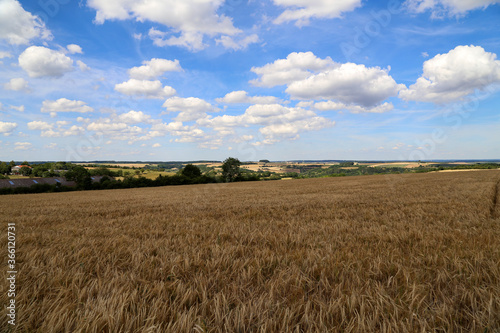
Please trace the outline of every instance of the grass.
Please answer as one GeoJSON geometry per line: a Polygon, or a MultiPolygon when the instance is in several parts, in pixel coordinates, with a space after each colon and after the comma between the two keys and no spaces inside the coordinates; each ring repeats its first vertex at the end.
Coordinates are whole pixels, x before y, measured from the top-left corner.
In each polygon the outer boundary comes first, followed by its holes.
{"type": "MultiPolygon", "coordinates": [[[[479,171],[472,173],[442,173],[292,180],[285,182],[259,182],[30,195],[4,196],[0,204],[0,218],[4,235],[7,222],[15,222],[17,229],[17,332],[496,332],[500,330],[500,214],[498,196],[499,171],[479,171]]],[[[0,291],[0,304],[7,304],[7,295],[4,282],[0,291]]],[[[0,316],[0,327],[7,327],[7,316],[0,316]]],[[[6,237],[2,236],[0,246],[6,249],[6,237]]],[[[6,269],[1,270],[0,277],[5,282],[6,269]]],[[[1,267],[6,267],[6,250],[1,267]]]]}

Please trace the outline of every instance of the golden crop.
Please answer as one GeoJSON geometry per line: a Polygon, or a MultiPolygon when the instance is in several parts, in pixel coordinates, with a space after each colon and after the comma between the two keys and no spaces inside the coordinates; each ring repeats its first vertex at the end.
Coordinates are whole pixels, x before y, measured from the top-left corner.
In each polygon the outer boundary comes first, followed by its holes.
{"type": "MultiPolygon", "coordinates": [[[[7,222],[15,222],[17,230],[17,323],[14,332],[492,332],[500,332],[500,202],[498,186],[500,171],[469,172],[332,178],[261,182],[7,196],[0,197],[1,238],[0,305],[7,302],[5,276],[6,272],[7,222]]],[[[8,332],[7,316],[0,316],[0,332],[8,332]]]]}

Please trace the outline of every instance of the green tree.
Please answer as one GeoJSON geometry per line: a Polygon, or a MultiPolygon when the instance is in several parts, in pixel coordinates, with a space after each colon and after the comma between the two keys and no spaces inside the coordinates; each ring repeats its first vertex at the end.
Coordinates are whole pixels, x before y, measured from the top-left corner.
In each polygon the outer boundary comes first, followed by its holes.
{"type": "Polygon", "coordinates": [[[30,164],[26,161],[25,161],[20,165],[30,166],[30,164]]]}
{"type": "Polygon", "coordinates": [[[32,169],[31,168],[27,166],[22,166],[24,167],[21,167],[20,171],[21,175],[26,176],[27,176],[31,175],[32,171],[32,169]]]}
{"type": "Polygon", "coordinates": [[[10,169],[9,165],[5,162],[1,162],[0,165],[0,174],[6,174],[10,173],[10,169]]]}
{"type": "Polygon", "coordinates": [[[84,189],[89,189],[91,186],[92,181],[91,180],[91,176],[87,169],[82,166],[77,165],[72,168],[72,169],[65,173],[65,176],[66,180],[71,181],[75,181],[77,185],[77,188],[84,189]]]}
{"type": "Polygon", "coordinates": [[[241,173],[240,169],[241,163],[238,159],[230,157],[223,162],[222,169],[222,175],[225,181],[228,182],[232,182],[238,177],[242,174],[241,173]]]}
{"type": "Polygon", "coordinates": [[[200,168],[192,164],[188,164],[182,169],[181,174],[188,178],[193,179],[201,176],[201,172],[200,168]]]}

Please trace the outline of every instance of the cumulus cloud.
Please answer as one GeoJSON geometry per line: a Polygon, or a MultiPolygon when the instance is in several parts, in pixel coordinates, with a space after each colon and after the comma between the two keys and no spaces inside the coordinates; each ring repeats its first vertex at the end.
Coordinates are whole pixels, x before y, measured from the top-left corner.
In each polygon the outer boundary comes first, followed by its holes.
{"type": "Polygon", "coordinates": [[[131,68],[128,72],[131,78],[136,79],[142,80],[147,79],[152,79],[162,75],[166,72],[175,71],[182,71],[181,67],[178,60],[170,61],[172,60],[154,58],[150,60],[143,62],[143,66],[131,68]]]}
{"type": "Polygon", "coordinates": [[[423,75],[412,85],[408,89],[402,90],[399,94],[400,98],[409,101],[418,101],[440,103],[445,103],[458,100],[472,93],[477,89],[484,89],[489,86],[496,83],[500,83],[500,61],[496,60],[498,56],[494,53],[486,52],[481,46],[459,46],[445,54],[438,54],[433,58],[426,61],[423,66],[423,75]]]}
{"type": "Polygon", "coordinates": [[[175,142],[185,143],[192,142],[198,142],[202,141],[206,139],[206,133],[202,130],[194,126],[188,126],[179,121],[175,121],[168,123],[161,123],[153,125],[150,132],[145,136],[138,139],[141,140],[147,140],[156,137],[168,135],[175,136],[180,137],[176,139],[175,138],[175,142]]]}
{"type": "Polygon", "coordinates": [[[20,112],[24,112],[25,111],[25,107],[24,105],[16,106],[11,105],[10,108],[20,112]]]}
{"type": "Polygon", "coordinates": [[[366,66],[350,63],[346,63],[335,68],[309,77],[303,80],[296,81],[291,83],[286,90],[293,98],[302,99],[330,99],[349,104],[355,104],[367,107],[372,107],[390,97],[397,95],[398,91],[404,88],[404,85],[399,85],[395,81],[388,73],[389,70],[382,69],[378,67],[364,67],[366,66]]]}
{"type": "Polygon", "coordinates": [[[287,22],[294,21],[297,26],[301,26],[309,24],[309,20],[312,18],[339,18],[343,13],[352,11],[356,8],[361,6],[361,0],[344,0],[340,1],[322,0],[316,0],[312,1],[308,0],[272,0],[276,5],[288,8],[274,20],[274,23],[279,24],[287,22]]]}
{"type": "Polygon", "coordinates": [[[4,136],[6,136],[10,135],[15,128],[17,128],[18,124],[17,123],[9,122],[4,122],[0,121],[0,133],[4,134],[4,136]]]}
{"type": "Polygon", "coordinates": [[[104,119],[100,119],[89,123],[86,128],[89,131],[94,131],[99,133],[114,140],[123,141],[127,140],[128,141],[132,140],[143,133],[145,133],[143,129],[137,126],[131,126],[123,122],[117,122],[109,118],[104,119]]]}
{"type": "Polygon", "coordinates": [[[115,85],[115,90],[123,94],[130,96],[136,96],[143,97],[147,98],[160,99],[175,95],[176,93],[175,89],[169,86],[163,87],[161,82],[158,80],[153,81],[145,80],[129,79],[131,80],[115,85]]]}
{"type": "Polygon", "coordinates": [[[82,48],[79,45],[75,44],[68,44],[66,48],[70,54],[74,54],[78,53],[79,54],[83,54],[82,48]]]}
{"type": "Polygon", "coordinates": [[[153,148],[157,148],[161,147],[161,144],[157,143],[156,143],[152,145],[153,148]]]}
{"type": "Polygon", "coordinates": [[[288,55],[286,59],[279,59],[272,63],[261,67],[254,67],[250,70],[260,76],[258,79],[250,81],[250,83],[256,86],[271,87],[288,84],[298,80],[305,79],[314,74],[336,66],[336,63],[329,57],[322,59],[317,57],[311,52],[293,52],[288,55]]]}
{"type": "Polygon", "coordinates": [[[49,130],[53,128],[54,126],[55,125],[42,121],[34,121],[27,123],[27,125],[30,130],[49,130]]]}
{"type": "Polygon", "coordinates": [[[253,105],[248,107],[244,114],[236,116],[224,115],[212,118],[208,117],[197,120],[198,125],[212,128],[217,131],[222,135],[234,134],[234,128],[239,127],[247,127],[253,125],[258,125],[263,126],[258,130],[266,137],[263,141],[253,144],[271,144],[286,139],[295,139],[299,137],[299,133],[309,131],[318,130],[333,126],[335,123],[326,118],[317,116],[313,111],[300,108],[292,108],[283,106],[279,104],[271,104],[267,105],[253,105]]]}
{"type": "Polygon", "coordinates": [[[0,59],[7,58],[9,58],[13,56],[8,52],[4,51],[0,51],[0,59]]]}
{"type": "Polygon", "coordinates": [[[73,60],[72,60],[61,52],[55,51],[45,47],[39,46],[30,46],[19,57],[19,65],[27,72],[30,77],[38,78],[39,77],[61,77],[66,73],[74,70],[73,65],[73,60]]]}
{"type": "Polygon", "coordinates": [[[49,100],[43,101],[41,111],[43,113],[49,113],[53,116],[60,112],[69,112],[84,113],[93,112],[94,110],[93,108],[87,105],[84,101],[70,100],[65,98],[61,98],[55,101],[49,100]]]}
{"type": "Polygon", "coordinates": [[[231,49],[235,51],[239,50],[243,50],[247,48],[251,44],[259,42],[259,38],[257,34],[254,34],[247,36],[238,40],[232,37],[228,36],[223,36],[219,39],[216,39],[216,43],[217,45],[221,44],[224,48],[229,49],[231,49]]]}
{"type": "Polygon", "coordinates": [[[218,103],[236,104],[240,103],[257,104],[273,104],[278,103],[279,99],[273,96],[248,96],[248,93],[245,91],[234,91],[227,94],[222,98],[215,99],[218,103]]]}
{"type": "Polygon", "coordinates": [[[393,104],[386,102],[382,104],[371,107],[365,107],[358,105],[348,105],[340,102],[330,101],[324,101],[318,102],[312,105],[315,110],[322,111],[328,111],[347,110],[353,113],[382,113],[394,110],[393,104]]]}
{"type": "Polygon", "coordinates": [[[29,88],[28,81],[22,78],[12,78],[8,83],[4,84],[4,88],[7,90],[20,91],[27,91],[31,90],[29,88]]]}
{"type": "Polygon", "coordinates": [[[6,39],[10,44],[17,45],[22,45],[29,44],[30,40],[35,38],[50,39],[53,37],[41,19],[24,10],[18,1],[14,0],[2,0],[0,3],[0,39],[6,39]]]}
{"type": "Polygon", "coordinates": [[[82,72],[90,70],[90,67],[83,62],[79,60],[77,60],[77,64],[82,72]]]}
{"type": "MultiPolygon", "coordinates": [[[[209,103],[202,99],[193,97],[186,98],[176,97],[168,98],[163,105],[166,109],[166,113],[175,112],[179,112],[175,120],[179,122],[191,121],[196,120],[204,116],[208,112],[215,112],[219,110],[214,107],[209,103]]],[[[164,114],[165,112],[161,113],[164,114]]]]}
{"type": "Polygon", "coordinates": [[[80,135],[84,133],[84,128],[79,126],[74,125],[69,128],[64,128],[65,125],[69,125],[71,123],[63,121],[59,121],[54,124],[50,124],[46,122],[42,121],[33,121],[26,124],[30,130],[41,130],[41,137],[65,137],[69,136],[80,135]]]}
{"type": "Polygon", "coordinates": [[[96,10],[95,22],[101,24],[108,20],[117,20],[134,19],[141,22],[148,21],[161,24],[172,29],[168,34],[157,30],[150,30],[149,35],[157,46],[173,45],[182,46],[195,51],[207,47],[203,42],[204,36],[227,35],[231,36],[241,31],[234,27],[231,19],[224,15],[218,15],[217,10],[224,2],[219,0],[186,0],[182,1],[170,0],[141,0],[137,1],[123,0],[88,0],[87,5],[96,10]],[[180,34],[177,36],[171,36],[171,32],[180,34]]]}
{"type": "Polygon", "coordinates": [[[32,144],[28,142],[15,142],[14,145],[15,146],[14,149],[17,150],[30,150],[28,149],[32,148],[32,144]]]}
{"type": "Polygon", "coordinates": [[[488,6],[500,3],[500,0],[406,0],[405,5],[410,12],[418,13],[422,13],[427,11],[431,11],[432,17],[436,18],[446,16],[462,16],[471,10],[482,9],[486,9],[488,6]]]}
{"type": "Polygon", "coordinates": [[[117,116],[117,120],[124,123],[129,124],[135,124],[147,122],[151,121],[151,116],[145,114],[141,111],[134,111],[132,110],[128,112],[121,114],[117,116]]]}

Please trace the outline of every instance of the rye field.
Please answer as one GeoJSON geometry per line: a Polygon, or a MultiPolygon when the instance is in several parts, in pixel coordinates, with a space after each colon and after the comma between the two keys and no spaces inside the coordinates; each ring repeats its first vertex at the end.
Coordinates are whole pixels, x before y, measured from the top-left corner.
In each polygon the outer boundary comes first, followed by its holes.
{"type": "Polygon", "coordinates": [[[0,318],[0,332],[358,332],[500,332],[500,171],[489,171],[369,176],[163,187],[157,188],[2,196],[0,202],[2,263],[0,299],[4,312],[7,301],[7,222],[16,223],[17,307],[16,327],[9,327],[5,313],[0,318]]]}

